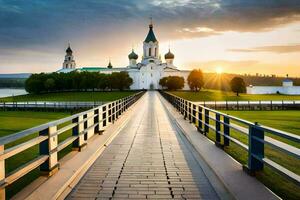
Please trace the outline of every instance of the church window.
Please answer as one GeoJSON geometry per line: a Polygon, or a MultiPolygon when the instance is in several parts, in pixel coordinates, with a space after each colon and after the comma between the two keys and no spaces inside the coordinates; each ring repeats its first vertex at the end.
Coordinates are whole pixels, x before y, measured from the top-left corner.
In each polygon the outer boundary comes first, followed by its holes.
{"type": "Polygon", "coordinates": [[[149,48],[149,56],[151,56],[151,48],[149,48]]]}
{"type": "Polygon", "coordinates": [[[155,48],[155,58],[157,55],[157,48],[155,48]]]}
{"type": "Polygon", "coordinates": [[[71,59],[71,57],[68,57],[69,62],[71,59]]]}

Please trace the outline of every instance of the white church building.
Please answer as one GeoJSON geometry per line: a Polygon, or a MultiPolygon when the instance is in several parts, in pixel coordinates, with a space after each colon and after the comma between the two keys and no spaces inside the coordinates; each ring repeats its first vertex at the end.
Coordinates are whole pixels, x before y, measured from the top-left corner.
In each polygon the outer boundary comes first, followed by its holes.
{"type": "Polygon", "coordinates": [[[159,84],[159,80],[164,77],[171,76],[182,76],[185,80],[184,90],[188,90],[187,78],[190,72],[189,70],[179,70],[173,63],[175,57],[173,53],[169,50],[164,56],[165,62],[163,62],[160,55],[159,46],[159,42],[156,37],[153,30],[153,25],[154,24],[150,23],[148,33],[143,43],[143,55],[141,60],[139,63],[138,60],[139,56],[133,50],[128,56],[129,61],[129,65],[126,67],[113,67],[110,61],[107,67],[77,67],[73,56],[73,52],[69,46],[66,51],[66,54],[62,69],[58,70],[58,72],[63,72],[65,73],[73,71],[77,71],[79,72],[84,71],[104,73],[109,74],[113,72],[119,72],[123,71],[128,72],[129,76],[133,79],[133,83],[130,88],[130,89],[134,90],[139,89],[161,89],[161,86],[159,84]]]}

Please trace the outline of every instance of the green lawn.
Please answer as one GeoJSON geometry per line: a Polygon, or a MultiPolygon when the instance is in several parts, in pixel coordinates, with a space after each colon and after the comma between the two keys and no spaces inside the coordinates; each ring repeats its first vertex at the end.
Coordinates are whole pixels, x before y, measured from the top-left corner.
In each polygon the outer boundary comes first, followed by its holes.
{"type": "Polygon", "coordinates": [[[11,97],[0,98],[0,102],[2,101],[6,102],[19,101],[50,101],[111,101],[119,99],[133,94],[137,92],[133,91],[125,91],[121,92],[117,91],[113,91],[111,92],[66,92],[54,93],[38,94],[34,94],[22,95],[11,97]]]}
{"type": "MultiPolygon", "coordinates": [[[[1,137],[21,131],[41,124],[68,116],[71,113],[63,112],[42,112],[20,111],[0,111],[0,137],[1,137]]],[[[6,174],[10,173],[18,167],[35,158],[38,156],[38,144],[6,160],[5,164],[6,166],[6,174]]],[[[36,169],[31,172],[15,182],[11,185],[7,187],[6,194],[9,199],[13,194],[15,194],[39,176],[40,174],[38,169],[36,169]]],[[[35,133],[27,137],[21,139],[15,142],[5,145],[6,149],[13,146],[37,136],[39,133],[35,133]]],[[[59,140],[62,141],[68,137],[72,133],[67,132],[59,135],[59,140]]],[[[60,156],[68,152],[71,148],[61,152],[60,156]]]]}
{"type": "Polygon", "coordinates": [[[235,101],[260,100],[300,100],[300,95],[280,95],[276,94],[262,95],[240,94],[240,96],[236,96],[236,94],[232,92],[228,92],[216,90],[201,90],[200,92],[182,91],[172,91],[171,93],[178,96],[186,99],[192,101],[235,101]]]}
{"type": "Polygon", "coordinates": [[[286,131],[295,134],[300,135],[300,112],[299,110],[279,111],[236,111],[228,110],[226,111],[221,111],[221,112],[242,118],[243,119],[261,124],[272,127],[277,129],[286,131]]]}
{"type": "MultiPolygon", "coordinates": [[[[300,136],[300,111],[220,111],[253,122],[258,122],[261,124],[296,134],[300,136]]],[[[270,168],[265,166],[264,170],[258,174],[257,178],[273,191],[277,194],[284,199],[300,199],[300,195],[299,191],[300,187],[293,183],[270,168]]],[[[265,145],[265,156],[270,159],[292,171],[297,174],[300,174],[300,164],[299,160],[293,157],[279,151],[275,149],[268,145],[265,145]]],[[[230,141],[230,146],[226,147],[225,151],[241,163],[245,165],[247,163],[248,155],[246,151],[237,145],[230,141]]],[[[231,130],[230,135],[233,137],[246,144],[248,144],[248,136],[233,130],[231,130]]],[[[266,134],[266,135],[287,143],[296,147],[300,149],[300,143],[292,142],[282,138],[270,134],[266,134]]],[[[215,131],[210,130],[207,136],[211,139],[215,141],[215,131]]],[[[213,120],[210,120],[210,124],[214,125],[215,124],[213,120]]]]}

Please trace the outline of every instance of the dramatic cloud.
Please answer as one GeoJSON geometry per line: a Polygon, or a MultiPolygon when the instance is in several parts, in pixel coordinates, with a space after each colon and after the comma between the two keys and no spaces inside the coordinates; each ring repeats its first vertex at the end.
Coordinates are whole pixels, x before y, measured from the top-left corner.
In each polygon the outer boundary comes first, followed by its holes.
{"type": "Polygon", "coordinates": [[[300,52],[300,45],[288,45],[286,46],[266,46],[258,47],[247,49],[230,49],[227,51],[236,52],[243,52],[247,53],[256,52],[263,52],[280,53],[287,53],[300,52]]]}
{"type": "MultiPolygon", "coordinates": [[[[155,32],[159,37],[160,42],[194,38],[213,37],[230,31],[239,32],[259,32],[268,31],[300,20],[300,1],[294,0],[270,0],[266,1],[258,0],[155,0],[151,1],[145,0],[132,0],[128,1],[122,0],[42,0],[0,0],[0,73],[5,66],[13,65],[18,66],[16,60],[26,60],[18,65],[30,65],[30,61],[44,66],[48,62],[47,70],[54,70],[49,66],[54,64],[54,56],[63,53],[63,49],[69,41],[76,50],[78,56],[91,58],[86,60],[80,59],[86,64],[92,64],[111,55],[116,56],[127,54],[132,45],[140,45],[146,35],[149,16],[153,16],[155,32]],[[19,54],[24,50],[28,50],[30,54],[19,54]],[[47,59],[52,55],[53,59],[47,59]],[[42,58],[41,54],[46,56],[42,58]]],[[[59,65],[58,60],[55,65],[59,65]]]]}
{"type": "Polygon", "coordinates": [[[160,0],[149,1],[143,0],[122,1],[124,0],[112,0],[108,1],[104,0],[87,0],[83,1],[77,0],[29,0],[25,1],[19,0],[0,0],[0,42],[4,45],[16,45],[14,46],[40,44],[43,42],[61,42],[69,39],[76,38],[91,31],[97,31],[100,37],[106,36],[108,32],[118,31],[118,26],[127,26],[129,31],[135,28],[137,24],[144,23],[149,16],[153,16],[155,23],[159,24],[161,28],[163,38],[193,37],[197,36],[201,37],[225,31],[261,31],[268,30],[279,25],[286,24],[298,20],[300,15],[300,2],[293,0],[270,0],[266,1],[256,0],[160,0]],[[208,30],[213,30],[213,32],[201,31],[184,31],[187,30],[196,30],[200,27],[204,27],[208,30]]]}

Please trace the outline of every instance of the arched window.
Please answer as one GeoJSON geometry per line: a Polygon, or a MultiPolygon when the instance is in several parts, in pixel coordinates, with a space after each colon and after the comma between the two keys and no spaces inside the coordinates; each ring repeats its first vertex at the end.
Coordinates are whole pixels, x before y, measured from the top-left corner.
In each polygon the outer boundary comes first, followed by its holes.
{"type": "Polygon", "coordinates": [[[151,48],[149,48],[149,56],[151,56],[151,48]]]}
{"type": "Polygon", "coordinates": [[[71,61],[71,57],[68,57],[68,60],[71,61]]]}

